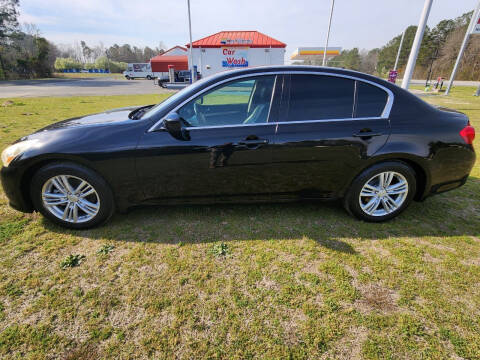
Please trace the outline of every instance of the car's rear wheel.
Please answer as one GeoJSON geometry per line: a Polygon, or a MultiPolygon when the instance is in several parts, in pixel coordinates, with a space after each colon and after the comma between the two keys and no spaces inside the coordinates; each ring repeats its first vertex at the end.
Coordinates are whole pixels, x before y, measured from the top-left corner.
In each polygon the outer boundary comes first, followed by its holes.
{"type": "Polygon", "coordinates": [[[146,80],[150,80],[153,78],[149,75],[148,74],[146,78],[148,79],[146,80]]]}
{"type": "Polygon", "coordinates": [[[76,163],[53,163],[43,167],[34,175],[31,185],[31,195],[35,208],[46,217],[56,223],[68,228],[83,229],[96,226],[108,220],[114,212],[114,202],[112,193],[106,181],[92,170],[76,163]]]}
{"type": "Polygon", "coordinates": [[[415,172],[406,164],[398,161],[392,161],[377,164],[363,171],[353,182],[344,199],[344,205],[347,210],[358,218],[370,222],[379,222],[388,220],[394,218],[404,210],[411,202],[416,192],[416,183],[415,172]]]}

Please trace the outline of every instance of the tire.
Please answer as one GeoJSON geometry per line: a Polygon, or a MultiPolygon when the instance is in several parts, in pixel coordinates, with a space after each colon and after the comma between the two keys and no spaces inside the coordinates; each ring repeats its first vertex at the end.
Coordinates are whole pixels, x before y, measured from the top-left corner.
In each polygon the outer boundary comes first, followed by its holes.
{"type": "Polygon", "coordinates": [[[129,75],[127,75],[125,76],[127,80],[130,80],[131,79],[129,75]]]}
{"type": "Polygon", "coordinates": [[[114,214],[114,198],[110,188],[104,179],[91,169],[72,162],[55,162],[47,165],[39,169],[32,178],[30,190],[32,201],[36,210],[53,222],[67,228],[74,229],[85,229],[97,226],[107,221],[114,214]],[[68,184],[65,185],[65,178],[68,184]]]}
{"type": "Polygon", "coordinates": [[[147,80],[152,80],[152,77],[149,75],[147,75],[146,79],[147,77],[147,80]]]}
{"type": "Polygon", "coordinates": [[[414,170],[405,163],[398,161],[389,161],[373,165],[362,172],[354,179],[344,198],[344,206],[347,211],[359,219],[369,222],[381,222],[389,220],[397,216],[411,203],[416,191],[416,178],[414,170]],[[386,186],[381,186],[382,179],[386,186]],[[406,186],[401,184],[405,182],[406,186]]]}

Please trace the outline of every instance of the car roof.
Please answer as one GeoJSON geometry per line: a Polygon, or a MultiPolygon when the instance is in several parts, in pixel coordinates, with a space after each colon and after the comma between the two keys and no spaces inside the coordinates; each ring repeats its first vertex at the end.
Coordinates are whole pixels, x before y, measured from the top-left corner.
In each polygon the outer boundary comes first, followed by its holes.
{"type": "Polygon", "coordinates": [[[265,66],[260,66],[238,69],[222,71],[213,75],[208,78],[214,81],[240,75],[244,75],[260,73],[266,73],[270,72],[274,73],[281,72],[314,72],[336,74],[353,77],[375,82],[394,91],[400,89],[399,87],[380,78],[375,76],[357,71],[339,68],[307,65],[269,65],[265,66]]]}

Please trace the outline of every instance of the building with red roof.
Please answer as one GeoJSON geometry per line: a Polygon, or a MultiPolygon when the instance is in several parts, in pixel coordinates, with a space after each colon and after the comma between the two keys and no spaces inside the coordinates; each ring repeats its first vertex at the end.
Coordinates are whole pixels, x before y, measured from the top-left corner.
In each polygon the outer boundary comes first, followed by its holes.
{"type": "Polygon", "coordinates": [[[163,55],[158,55],[154,57],[150,60],[151,66],[152,71],[155,73],[159,72],[164,73],[168,73],[168,69],[169,65],[173,66],[176,71],[181,70],[188,70],[188,60],[187,55],[169,55],[161,54],[163,55]]]}
{"type": "MultiPolygon", "coordinates": [[[[257,31],[222,31],[215,34],[197,40],[192,43],[192,52],[193,64],[203,76],[207,76],[217,72],[234,68],[238,68],[265,65],[283,65],[285,53],[286,44],[269,36],[257,31]]],[[[190,44],[185,46],[189,48],[190,44]]]]}

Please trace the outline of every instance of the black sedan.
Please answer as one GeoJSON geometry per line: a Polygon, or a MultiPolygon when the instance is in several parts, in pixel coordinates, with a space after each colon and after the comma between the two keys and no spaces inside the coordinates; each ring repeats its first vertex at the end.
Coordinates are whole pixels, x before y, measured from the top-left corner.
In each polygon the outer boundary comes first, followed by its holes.
{"type": "Polygon", "coordinates": [[[302,66],[275,66],[223,72],[195,83],[159,104],[135,108],[124,108],[59,122],[20,139],[2,152],[1,180],[12,207],[25,212],[36,210],[54,222],[70,228],[87,228],[103,223],[117,210],[123,212],[135,205],[145,204],[251,202],[308,199],[342,199],[346,210],[362,220],[377,222],[393,218],[405,209],[412,200],[422,200],[430,195],[457,188],[465,183],[476,159],[472,143],[475,133],[466,115],[455,111],[434,107],[395,85],[369,75],[340,69],[302,66]]]}

